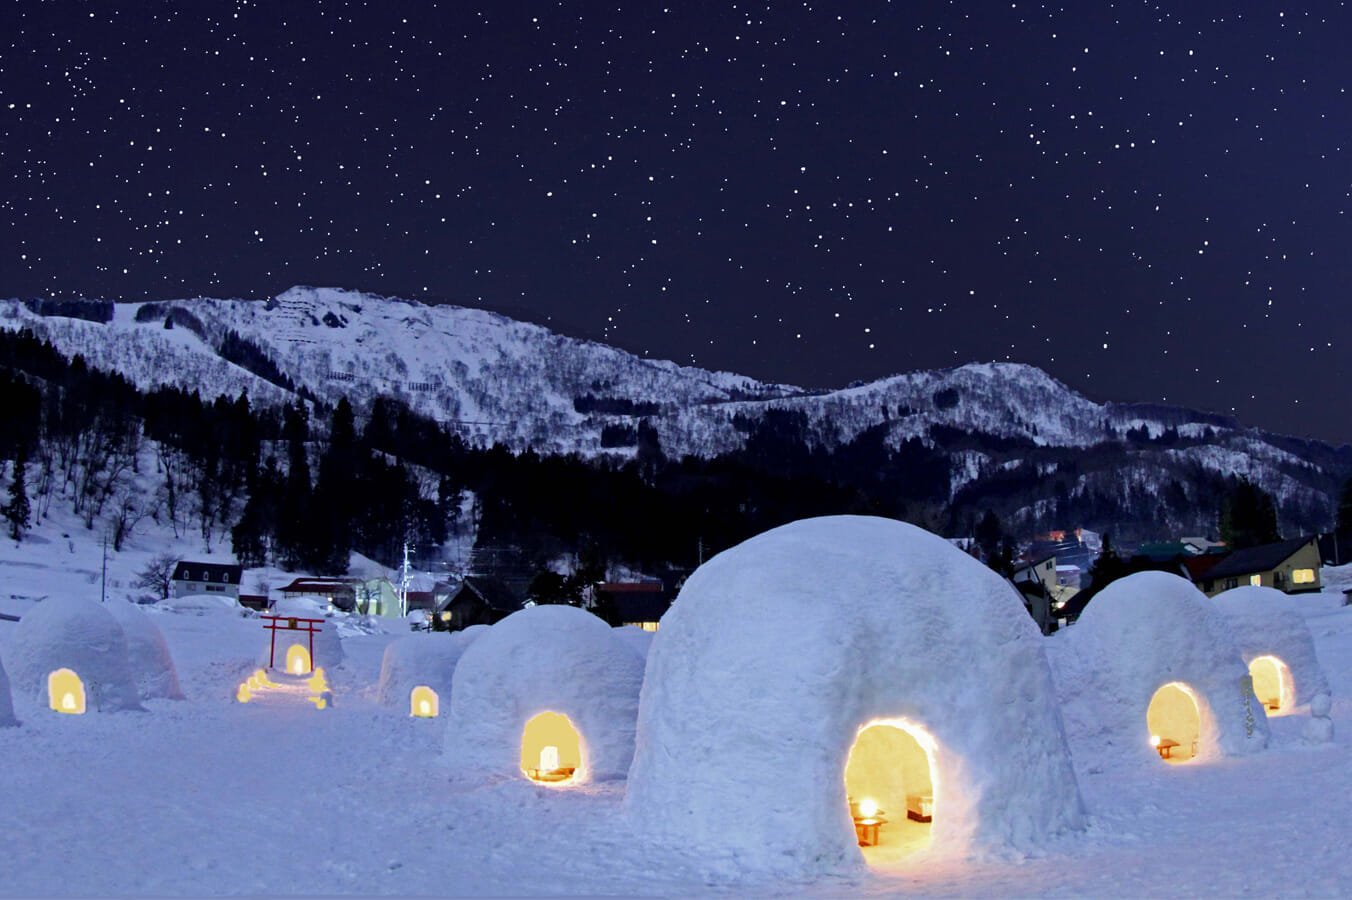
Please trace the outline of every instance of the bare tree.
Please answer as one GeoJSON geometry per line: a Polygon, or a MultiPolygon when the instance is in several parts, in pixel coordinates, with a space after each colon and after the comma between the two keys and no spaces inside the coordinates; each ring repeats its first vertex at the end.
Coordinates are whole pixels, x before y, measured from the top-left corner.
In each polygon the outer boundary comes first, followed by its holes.
{"type": "Polygon", "coordinates": [[[160,599],[167,599],[172,585],[172,575],[178,562],[175,556],[168,554],[162,554],[152,558],[131,583],[132,587],[156,592],[160,599]]]}

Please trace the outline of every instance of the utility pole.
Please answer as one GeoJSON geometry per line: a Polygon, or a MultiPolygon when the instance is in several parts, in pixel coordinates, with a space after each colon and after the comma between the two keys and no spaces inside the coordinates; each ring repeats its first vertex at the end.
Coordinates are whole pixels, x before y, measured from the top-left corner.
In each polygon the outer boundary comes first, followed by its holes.
{"type": "Polygon", "coordinates": [[[101,590],[101,602],[106,604],[106,575],[107,553],[107,536],[105,531],[102,543],[102,567],[101,590]]]}
{"type": "Polygon", "coordinates": [[[401,617],[406,617],[408,613],[407,600],[408,590],[411,580],[410,576],[409,557],[409,550],[406,541],[403,546],[403,560],[401,568],[401,577],[399,587],[399,597],[401,613],[401,617]]]}

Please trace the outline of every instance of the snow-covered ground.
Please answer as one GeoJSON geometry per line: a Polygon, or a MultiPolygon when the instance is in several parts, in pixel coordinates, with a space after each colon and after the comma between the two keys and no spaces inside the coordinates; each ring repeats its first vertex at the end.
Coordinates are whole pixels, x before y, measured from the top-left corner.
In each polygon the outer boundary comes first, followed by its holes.
{"type": "MultiPolygon", "coordinates": [[[[15,685],[14,709],[22,724],[0,733],[0,895],[564,895],[870,897],[915,896],[1352,896],[1352,752],[1352,608],[1342,607],[1341,587],[1352,586],[1352,567],[1325,571],[1326,593],[1308,598],[1305,613],[1334,694],[1334,742],[1312,747],[1300,739],[1304,713],[1272,719],[1270,748],[1254,755],[1178,766],[1112,764],[1077,757],[1073,763],[1090,822],[1086,831],[1056,837],[1030,857],[968,860],[925,851],[851,881],[707,883],[699,860],[645,842],[632,832],[622,811],[623,781],[561,790],[510,780],[483,787],[452,777],[455,762],[442,756],[445,719],[418,719],[380,704],[375,696],[384,648],[404,627],[344,629],[345,662],[329,673],[335,704],[320,712],[302,696],[276,693],[242,705],[234,697],[267,639],[259,619],[236,610],[148,610],[169,644],[187,700],[147,700],[146,711],[69,716],[52,713],[15,685]]],[[[0,543],[0,612],[21,615],[43,596],[74,594],[100,598],[101,548],[78,524],[52,520],[20,545],[0,543]]],[[[152,534],[138,536],[129,550],[108,556],[109,595],[125,597],[136,569],[171,545],[152,534]]],[[[18,625],[0,620],[0,662],[18,625]]]]}

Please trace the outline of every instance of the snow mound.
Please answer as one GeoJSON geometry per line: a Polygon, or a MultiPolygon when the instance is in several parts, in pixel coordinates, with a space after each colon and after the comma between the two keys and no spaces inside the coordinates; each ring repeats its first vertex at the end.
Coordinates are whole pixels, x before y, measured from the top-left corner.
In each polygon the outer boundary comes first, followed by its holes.
{"type": "Polygon", "coordinates": [[[1077,755],[1109,755],[1144,761],[1156,758],[1146,714],[1157,691],[1169,683],[1181,683],[1190,689],[1197,706],[1198,756],[1238,756],[1266,748],[1269,732],[1262,706],[1246,686],[1249,674],[1226,616],[1192,583],[1169,572],[1140,572],[1113,582],[1090,601],[1076,624],[1047,641],[1063,710],[1077,755]]]}
{"type": "Polygon", "coordinates": [[[184,696],[180,686],[175,665],[167,643],[160,629],[141,608],[125,600],[113,599],[103,605],[121,626],[126,639],[129,659],[141,700],[162,699],[183,700],[184,696]]]}
{"type": "Polygon", "coordinates": [[[45,708],[48,704],[48,675],[59,669],[70,669],[79,677],[86,693],[88,711],[141,710],[134,673],[123,628],[103,604],[78,597],[54,596],[43,601],[24,614],[16,628],[8,649],[7,662],[14,684],[23,696],[45,708]]]}
{"type": "Polygon", "coordinates": [[[305,629],[305,623],[299,621],[297,630],[288,630],[286,621],[278,621],[275,636],[268,628],[260,628],[261,644],[257,662],[266,668],[271,660],[275,669],[285,669],[288,650],[293,646],[301,646],[308,653],[313,640],[313,667],[330,671],[344,661],[345,655],[337,623],[323,614],[328,608],[327,601],[317,598],[287,598],[276,603],[267,615],[298,619],[324,619],[314,627],[320,629],[311,636],[305,629]]]}
{"type": "Polygon", "coordinates": [[[757,536],[709,560],[691,576],[663,620],[649,653],[625,806],[641,834],[688,849],[714,877],[735,877],[759,869],[797,878],[857,871],[863,862],[847,802],[846,767],[855,739],[869,724],[902,720],[932,737],[929,777],[934,795],[930,853],[1032,851],[1054,833],[1083,826],[1083,812],[1039,632],[1014,591],[999,576],[943,539],[908,524],[872,517],[840,516],[797,521],[757,536]]]}
{"type": "Polygon", "coordinates": [[[565,715],[581,737],[581,758],[572,783],[623,778],[632,759],[639,692],[643,677],[643,661],[603,620],[583,610],[562,604],[523,608],[495,624],[465,650],[455,670],[445,753],[449,761],[474,777],[497,779],[522,775],[523,735],[527,723],[543,712],[565,715]]]}
{"type": "Polygon", "coordinates": [[[655,636],[655,632],[646,631],[638,626],[628,625],[613,628],[615,635],[623,640],[645,661],[650,650],[652,642],[655,636]]]}
{"type": "Polygon", "coordinates": [[[436,632],[412,634],[394,641],[388,645],[383,656],[377,695],[379,702],[387,706],[409,708],[411,690],[420,685],[431,688],[442,702],[450,699],[454,672],[461,656],[473,641],[489,630],[487,626],[479,625],[448,634],[436,632]]]}
{"type": "Polygon", "coordinates": [[[1291,597],[1274,588],[1247,585],[1222,592],[1211,600],[1227,618],[1244,662],[1251,667],[1255,659],[1266,656],[1276,657],[1286,668],[1280,679],[1281,710],[1285,712],[1296,706],[1310,705],[1323,709],[1324,702],[1315,702],[1320,696],[1331,697],[1330,686],[1316,654],[1313,638],[1304,617],[1291,597]]]}
{"type": "Polygon", "coordinates": [[[13,726],[19,724],[13,713],[12,699],[9,680],[2,663],[0,663],[0,727],[7,726],[13,726]]]}

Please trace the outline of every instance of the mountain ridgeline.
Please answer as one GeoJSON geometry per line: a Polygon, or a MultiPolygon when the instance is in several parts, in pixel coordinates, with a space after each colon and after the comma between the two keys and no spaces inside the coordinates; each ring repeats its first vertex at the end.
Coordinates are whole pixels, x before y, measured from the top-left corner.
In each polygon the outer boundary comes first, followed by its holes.
{"type": "MultiPolygon", "coordinates": [[[[684,565],[766,528],[808,515],[853,512],[901,517],[943,534],[966,536],[989,510],[1013,536],[1079,525],[1130,540],[1217,531],[1217,511],[1239,477],[1272,495],[1284,534],[1329,529],[1337,491],[1352,472],[1352,449],[1249,430],[1230,417],[1152,404],[1095,404],[1033,366],[986,363],[904,374],[839,390],[811,390],[646,359],[480,310],[422,304],[332,289],[298,287],[266,302],[204,299],[132,304],[0,301],[0,327],[90,371],[115,375],[141,397],[194,395],[207,408],[224,398],[238,415],[261,416],[259,457],[246,463],[216,529],[232,528],[245,514],[251,485],[282,485],[301,464],[312,467],[311,492],[319,490],[323,460],[335,441],[329,425],[342,400],[355,417],[344,460],[329,476],[364,474],[370,459],[416,510],[397,526],[434,543],[456,506],[448,492],[473,496],[480,543],[527,548],[534,556],[590,548],[634,563],[684,565]],[[283,437],[288,414],[312,423],[297,453],[294,435],[283,437]],[[269,461],[274,471],[246,471],[269,461]]],[[[64,376],[26,365],[10,352],[3,377],[37,391],[49,408],[64,376]]],[[[385,519],[369,523],[365,549],[386,557],[403,538],[375,535],[385,519]]],[[[151,430],[166,442],[178,431],[157,418],[151,430]]]]}

